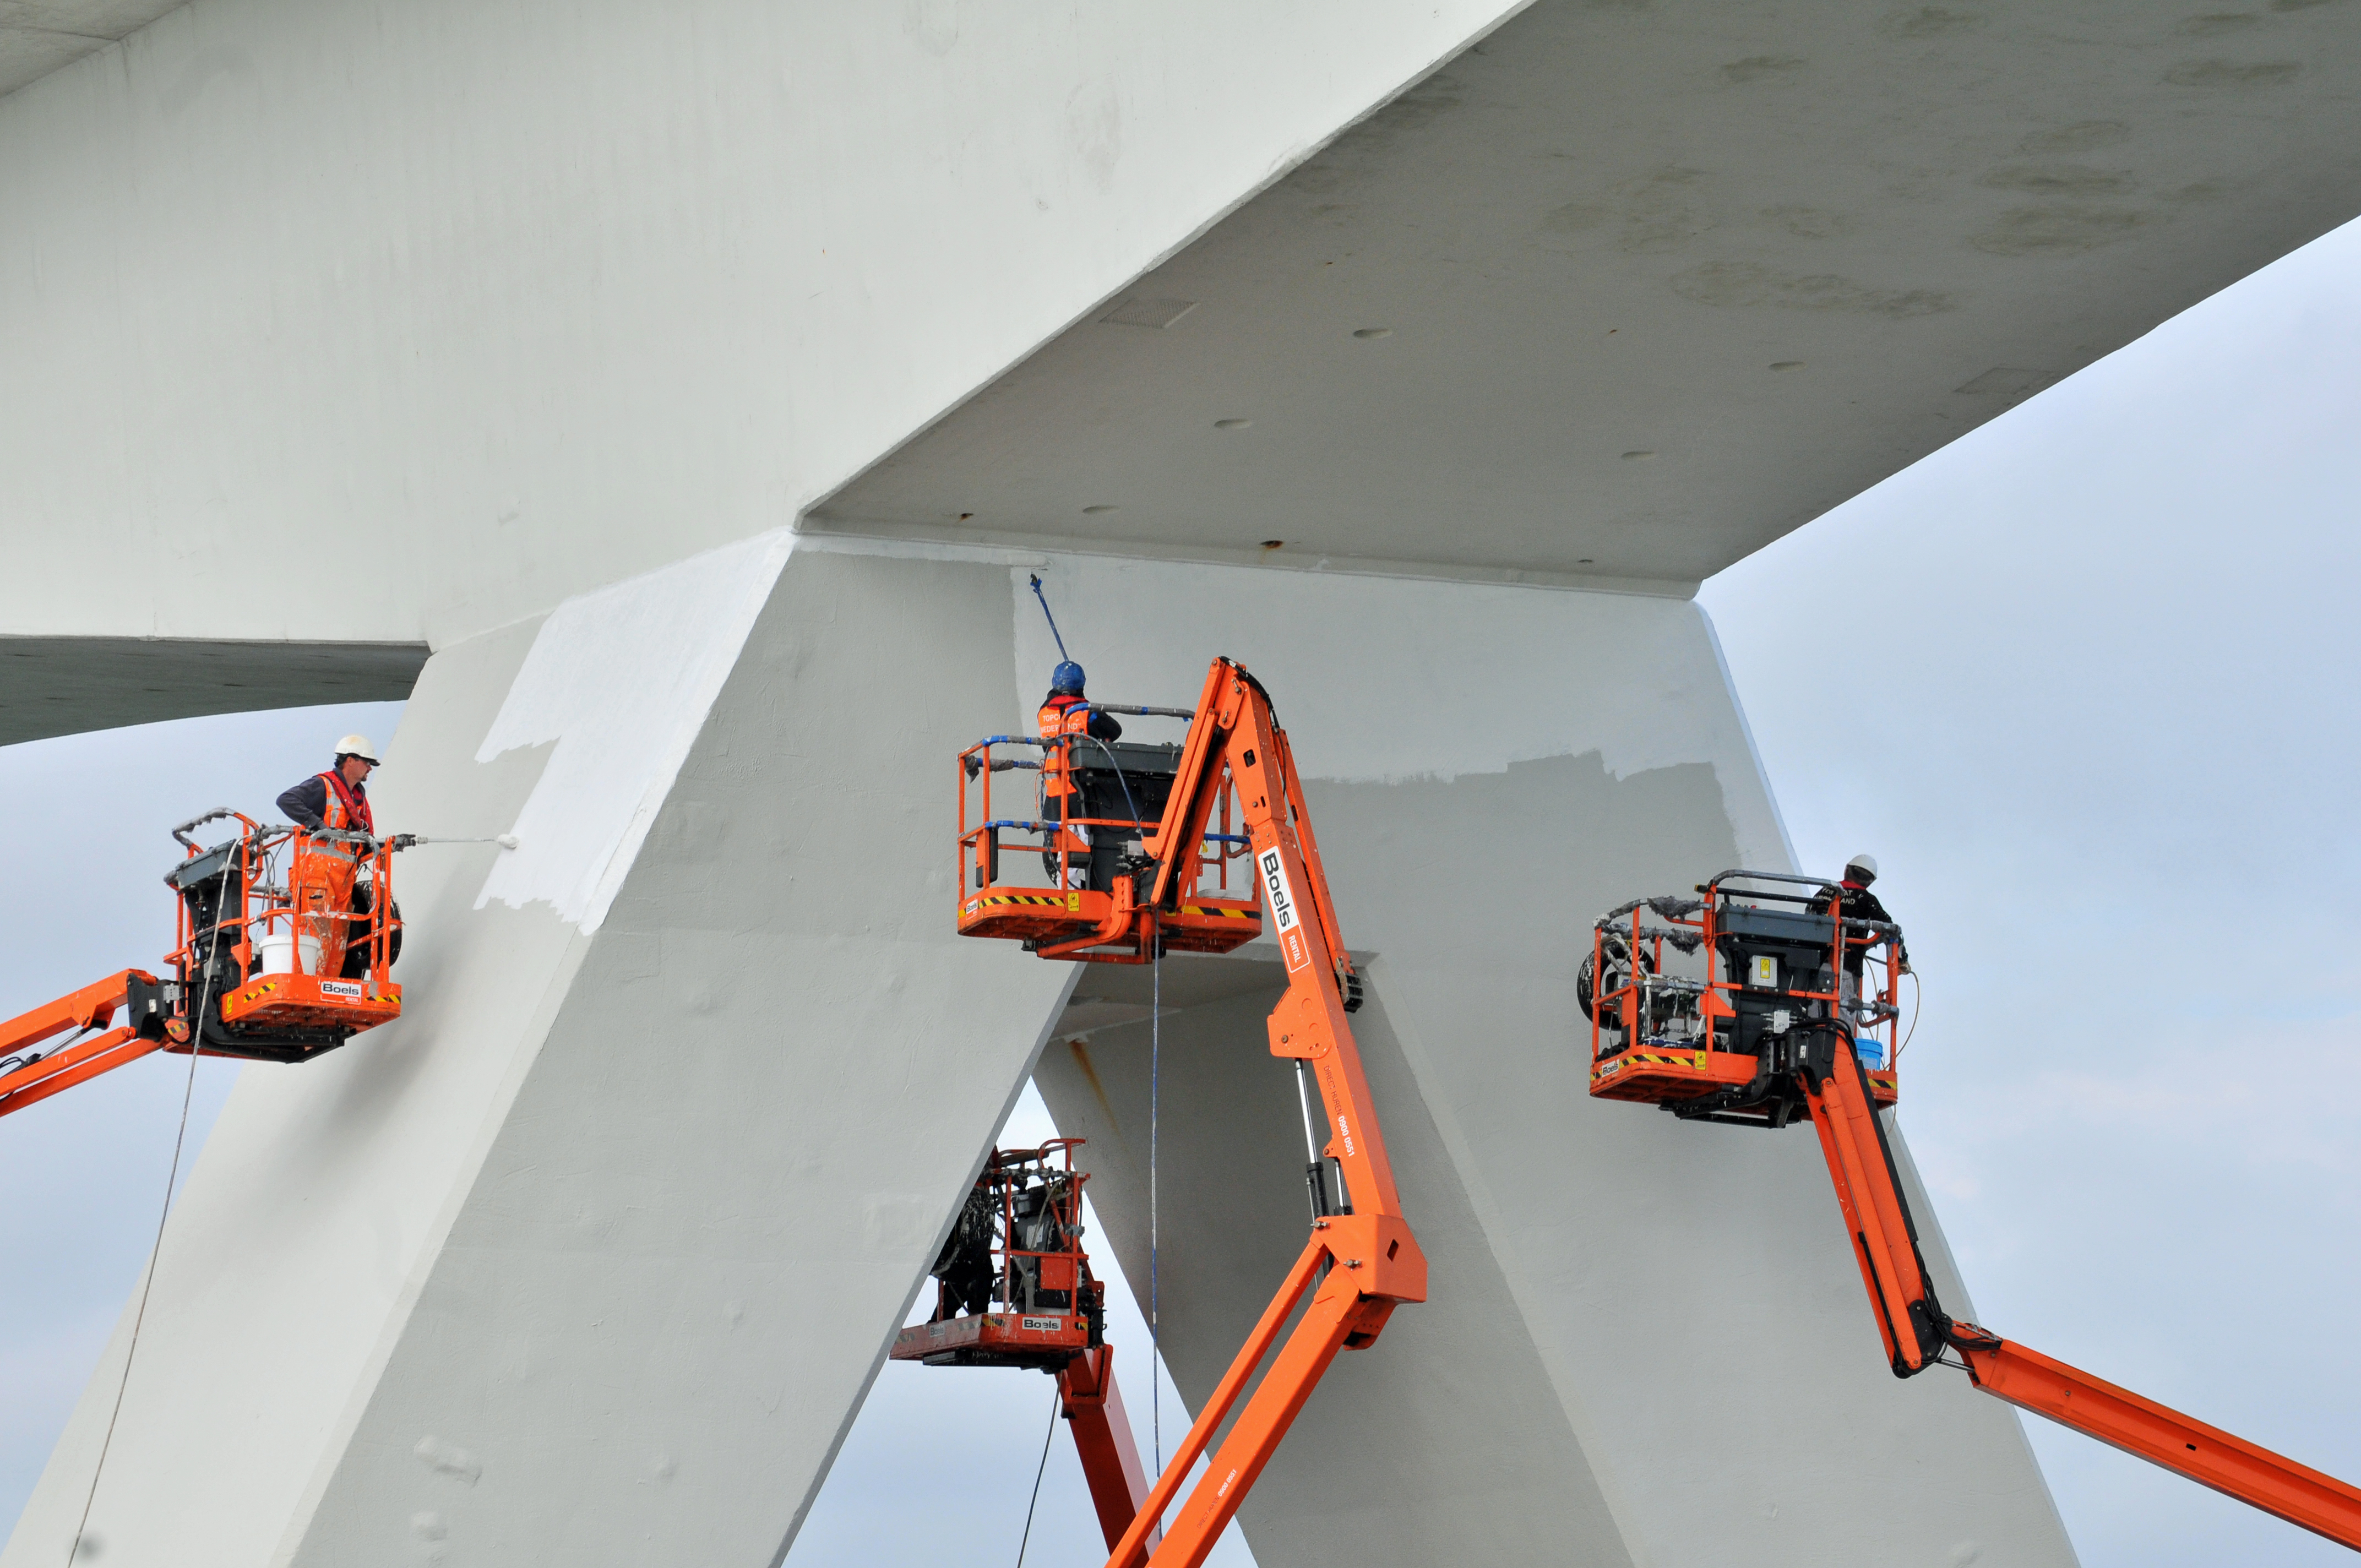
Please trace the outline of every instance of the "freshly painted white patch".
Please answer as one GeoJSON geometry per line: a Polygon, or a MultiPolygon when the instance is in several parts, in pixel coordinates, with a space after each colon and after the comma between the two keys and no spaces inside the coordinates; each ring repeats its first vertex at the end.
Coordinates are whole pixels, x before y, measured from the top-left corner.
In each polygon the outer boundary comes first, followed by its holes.
{"type": "Polygon", "coordinates": [[[476,903],[479,909],[496,898],[515,907],[544,901],[587,933],[599,926],[793,547],[793,537],[782,529],[565,601],[545,621],[475,758],[484,763],[514,748],[557,743],[514,826],[518,849],[497,858],[476,903]]]}
{"type": "MultiPolygon", "coordinates": [[[[1715,768],[1744,864],[1772,868],[1791,863],[1784,835],[1703,612],[1691,601],[1584,590],[1312,573],[1060,553],[1038,567],[1071,654],[1088,670],[1090,695],[1113,703],[1183,706],[1194,700],[1213,655],[1236,657],[1266,683],[1292,737],[1305,778],[1362,784],[1501,773],[1513,763],[1596,753],[1614,778],[1695,762],[1715,768]]],[[[1017,696],[1028,711],[1059,655],[1027,584],[1033,567],[1012,568],[1017,696]]],[[[1138,720],[1138,739],[1179,738],[1178,722],[1138,720]]]]}

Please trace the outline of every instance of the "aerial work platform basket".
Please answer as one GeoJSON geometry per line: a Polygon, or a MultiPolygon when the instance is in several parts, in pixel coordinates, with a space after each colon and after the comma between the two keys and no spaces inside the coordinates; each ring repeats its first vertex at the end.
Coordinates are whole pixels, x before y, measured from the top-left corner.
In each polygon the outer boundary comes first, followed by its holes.
{"type": "MultiPolygon", "coordinates": [[[[1153,955],[1140,938],[1138,881],[1157,864],[1140,850],[1142,836],[1155,831],[1165,815],[1184,748],[1065,735],[1051,738],[998,735],[986,738],[960,753],[959,932],[964,936],[1018,939],[1041,955],[1104,962],[1146,963],[1153,955]],[[993,786],[996,774],[1016,773],[1034,784],[1051,749],[1064,749],[1067,767],[1080,792],[1082,816],[1046,816],[1035,786],[1023,792],[1021,814],[1007,814],[1009,790],[993,786]]],[[[1234,784],[1224,775],[1180,897],[1155,913],[1152,923],[1163,952],[1225,953],[1263,934],[1258,895],[1243,865],[1250,842],[1242,829],[1234,830],[1234,784]]],[[[1189,710],[1093,704],[1093,712],[1188,718],[1189,710]]]]}
{"type": "Polygon", "coordinates": [[[354,831],[266,826],[234,812],[218,812],[176,830],[189,855],[164,880],[180,896],[180,945],[169,957],[206,1053],[281,1062],[305,1059],[401,1014],[401,990],[388,972],[401,949],[401,922],[392,890],[392,857],[399,841],[354,831]],[[205,850],[185,836],[202,822],[225,816],[242,824],[238,836],[205,850]]]}
{"type": "Polygon", "coordinates": [[[401,991],[388,973],[401,948],[401,923],[392,894],[391,855],[405,839],[379,839],[357,832],[268,826],[228,810],[215,810],[173,829],[186,854],[163,878],[177,905],[177,945],[165,958],[170,979],[129,969],[0,1024],[0,1116],[14,1113],[158,1050],[286,1063],[306,1060],[401,1014],[401,991]],[[242,824],[237,836],[206,848],[189,837],[193,828],[225,817],[242,824]]]}
{"type": "Polygon", "coordinates": [[[1600,918],[1576,981],[1578,1002],[1591,1020],[1591,1096],[1658,1104],[1684,1117],[1784,1125],[1801,1107],[1786,1080],[1792,1057],[1810,1040],[1834,1035],[1858,1056],[1875,1104],[1889,1107],[1898,1101],[1895,928],[1885,923],[1845,917],[1838,887],[1825,879],[1731,870],[1697,887],[1694,897],[1664,896],[1635,900],[1600,918]],[[1683,955],[1695,955],[1697,973],[1673,973],[1683,955]]]}
{"type": "Polygon", "coordinates": [[[1056,1370],[1104,1343],[1104,1286],[1093,1277],[1083,1246],[1082,1190],[1088,1175],[1074,1169],[1072,1152],[1083,1140],[1059,1137],[1037,1148],[994,1150],[971,1192],[931,1272],[938,1283],[937,1308],[928,1321],[901,1329],[890,1357],[937,1365],[996,1365],[1056,1370]]]}
{"type": "Polygon", "coordinates": [[[930,1271],[939,1286],[935,1310],[928,1321],[901,1329],[890,1357],[933,1366],[991,1366],[1035,1369],[1052,1375],[1108,1549],[1124,1540],[1149,1488],[1116,1383],[1112,1349],[1104,1338],[1104,1284],[1094,1277],[1082,1245],[1086,1173],[1076,1169],[1072,1153],[1083,1140],[1059,1137],[1037,1148],[995,1150],[985,1163],[930,1271]]]}

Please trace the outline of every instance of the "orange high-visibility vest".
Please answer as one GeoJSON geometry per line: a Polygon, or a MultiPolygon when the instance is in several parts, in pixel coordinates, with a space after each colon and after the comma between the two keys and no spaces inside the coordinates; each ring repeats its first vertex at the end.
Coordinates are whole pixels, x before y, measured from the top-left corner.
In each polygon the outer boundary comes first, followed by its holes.
{"type": "MultiPolygon", "coordinates": [[[[301,935],[318,943],[316,965],[310,972],[329,977],[341,972],[349,929],[348,917],[360,856],[360,847],[347,842],[314,839],[308,833],[299,835],[290,872],[290,889],[301,935]]],[[[320,774],[326,785],[323,824],[324,829],[374,833],[373,814],[365,796],[356,795],[335,770],[320,774]]]]}
{"type": "MultiPolygon", "coordinates": [[[[1075,741],[1068,740],[1064,743],[1044,749],[1041,767],[1044,815],[1070,820],[1082,812],[1079,785],[1073,775],[1075,741]]],[[[1050,696],[1038,712],[1039,732],[1044,739],[1086,735],[1093,716],[1083,696],[1060,695],[1050,696]]],[[[1090,840],[1088,828],[1075,828],[1045,837],[1045,850],[1054,853],[1061,839],[1071,853],[1087,855],[1090,840]]]]}
{"type": "MultiPolygon", "coordinates": [[[[1086,735],[1092,715],[1083,697],[1077,696],[1054,696],[1040,708],[1038,720],[1042,739],[1086,735]]],[[[1079,786],[1071,776],[1073,742],[1043,749],[1042,790],[1045,800],[1060,800],[1076,793],[1079,786]]]]}
{"type": "Polygon", "coordinates": [[[319,774],[327,786],[324,827],[337,830],[356,830],[374,834],[373,814],[366,796],[355,794],[343,778],[339,770],[330,770],[319,774]]]}

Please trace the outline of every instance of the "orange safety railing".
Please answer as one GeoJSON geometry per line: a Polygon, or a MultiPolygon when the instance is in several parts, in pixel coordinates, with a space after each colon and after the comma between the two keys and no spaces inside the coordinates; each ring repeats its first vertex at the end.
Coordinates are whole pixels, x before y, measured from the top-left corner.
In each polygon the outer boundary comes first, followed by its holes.
{"type": "MultiPolygon", "coordinates": [[[[1839,1030],[1860,1055],[1878,1104],[1892,1105],[1897,1091],[1894,1065],[1906,1038],[1900,1029],[1898,929],[1883,923],[1848,918],[1836,880],[1765,872],[1727,871],[1695,889],[1697,896],[1637,899],[1596,923],[1591,957],[1577,988],[1589,1016],[1593,1094],[1671,1103],[1734,1091],[1757,1076],[1756,1055],[1737,1039],[1741,993],[1755,1014],[1769,1006],[1791,1011],[1794,1026],[1839,1030]],[[1747,911],[1786,905],[1820,922],[1818,961],[1808,968],[1776,962],[1773,975],[1727,973],[1730,947],[1747,911]],[[1861,994],[1848,998],[1841,986],[1848,957],[1858,951],[1863,959],[1861,994]],[[1696,973],[1674,973],[1675,954],[1695,955],[1696,973]]],[[[1797,947],[1790,934],[1779,945],[1797,947]]]]}
{"type": "Polygon", "coordinates": [[[296,1060],[401,1014],[400,988],[389,977],[402,929],[394,898],[392,859],[400,841],[353,831],[264,824],[225,808],[181,825],[173,834],[188,852],[166,881],[179,893],[176,947],[166,958],[180,979],[177,1014],[189,1020],[205,1052],[296,1060]],[[205,848],[188,836],[205,822],[224,819],[240,824],[236,838],[205,848]]]}
{"type": "Polygon", "coordinates": [[[296,1062],[340,1045],[353,1035],[401,1015],[401,992],[387,974],[398,950],[401,924],[392,895],[391,854],[403,840],[379,840],[363,834],[269,826],[224,808],[183,823],[172,832],[187,853],[164,879],[176,901],[176,947],[166,958],[170,980],[130,969],[0,1023],[0,1115],[9,1114],[157,1050],[296,1062]],[[206,848],[189,836],[195,828],[225,818],[242,825],[236,837],[206,848]]]}
{"type": "MultiPolygon", "coordinates": [[[[1115,882],[1152,866],[1137,850],[1139,839],[1159,828],[1172,773],[1139,762],[1137,743],[1127,744],[1128,763],[1110,745],[1085,735],[1035,736],[1007,734],[986,737],[961,751],[955,889],[962,935],[1019,938],[1046,954],[1093,961],[1146,962],[1151,955],[1137,950],[1111,950],[1090,938],[1110,908],[1115,882]],[[1112,795],[1101,786],[1100,807],[1120,800],[1126,815],[1052,816],[1044,808],[1038,782],[1053,751],[1070,779],[1090,772],[1114,775],[1112,795]],[[1013,810],[1000,774],[1027,774],[1031,786],[1013,810]]],[[[1234,887],[1231,866],[1250,852],[1229,780],[1222,781],[1201,845],[1183,877],[1178,907],[1160,923],[1159,939],[1165,950],[1225,951],[1260,933],[1257,890],[1241,872],[1234,887]]],[[[1189,719],[1190,710],[1092,704],[1091,711],[1189,719]]]]}

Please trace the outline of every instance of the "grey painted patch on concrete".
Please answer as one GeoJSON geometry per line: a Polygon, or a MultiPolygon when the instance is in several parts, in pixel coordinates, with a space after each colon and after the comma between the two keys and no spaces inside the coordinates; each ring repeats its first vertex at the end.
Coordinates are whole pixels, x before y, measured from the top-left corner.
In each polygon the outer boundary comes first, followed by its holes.
{"type": "Polygon", "coordinates": [[[2019,150],[2029,155],[2076,154],[2120,145],[2130,139],[2133,128],[2121,119],[2086,120],[2051,130],[2031,133],[2019,145],[2019,150]]]}
{"type": "Polygon", "coordinates": [[[1803,204],[1786,204],[1764,209],[1761,215],[1797,237],[1810,239],[1829,239],[1844,237],[1855,228],[1856,221],[1847,214],[1803,204]]]}
{"type": "Polygon", "coordinates": [[[2137,189],[2137,181],[2128,173],[2066,164],[2050,164],[2036,166],[2010,166],[1994,169],[1982,176],[1979,182],[1990,188],[2079,198],[2126,195],[2137,189]]]}
{"type": "Polygon", "coordinates": [[[1935,290],[1881,288],[1833,274],[1794,275],[1754,262],[1717,260],[1678,274],[1669,281],[1674,292],[1697,302],[1715,306],[1772,306],[1784,309],[1879,316],[1897,320],[1937,314],[1955,308],[1950,294],[1935,290]]]}
{"type": "Polygon", "coordinates": [[[408,696],[430,652],[423,643],[254,641],[109,637],[0,636],[0,745],[189,717],[338,703],[404,700],[408,696]]]}
{"type": "Polygon", "coordinates": [[[2169,67],[2164,74],[2164,82],[2176,86],[2235,91],[2275,88],[2292,84],[2303,69],[2297,61],[2246,62],[2209,60],[2182,62],[2169,67]]]}
{"type": "Polygon", "coordinates": [[[1968,240],[1975,249],[1996,255],[2016,257],[2048,257],[2079,254],[2124,240],[2152,220],[2150,214],[2136,209],[2077,205],[2017,208],[2003,214],[1987,227],[1968,240]]]}
{"type": "Polygon", "coordinates": [[[1881,23],[1881,29],[1894,37],[1916,39],[1952,37],[1982,30],[1989,19],[1981,14],[1934,5],[1924,5],[1890,13],[1881,23]]]}
{"type": "MultiPolygon", "coordinates": [[[[1505,771],[1383,784],[1308,780],[1307,795],[1348,945],[1377,949],[1394,964],[1419,968],[1442,959],[1487,970],[1511,968],[1561,984],[1571,997],[1574,945],[1599,912],[1637,894],[1681,888],[1741,861],[1719,778],[1709,763],[1679,764],[1615,779],[1595,753],[1511,763],[1505,771]],[[1486,909],[1532,911],[1523,919],[1490,918],[1486,909]]],[[[1549,1022],[1552,1041],[1570,1039],[1567,1015],[1549,1022]]]]}
{"type": "Polygon", "coordinates": [[[2245,33],[2261,25],[2262,17],[2252,13],[2217,13],[2193,16],[2182,22],[2175,30],[2182,36],[2195,38],[2207,38],[2245,33]]]}
{"type": "Polygon", "coordinates": [[[1750,57],[1723,65],[1719,73],[1730,83],[1741,85],[1784,78],[1802,70],[1808,62],[1801,57],[1763,55],[1750,57]]]}

